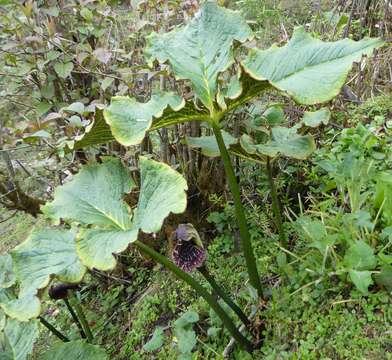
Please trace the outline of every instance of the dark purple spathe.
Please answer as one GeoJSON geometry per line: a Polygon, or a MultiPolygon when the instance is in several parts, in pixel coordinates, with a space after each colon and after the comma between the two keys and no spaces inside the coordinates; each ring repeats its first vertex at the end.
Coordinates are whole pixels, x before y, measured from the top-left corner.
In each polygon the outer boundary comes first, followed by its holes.
{"type": "Polygon", "coordinates": [[[201,245],[200,237],[195,229],[192,224],[180,224],[176,230],[173,235],[174,247],[172,255],[174,263],[185,272],[191,272],[197,268],[203,265],[206,258],[206,251],[201,245]]]}

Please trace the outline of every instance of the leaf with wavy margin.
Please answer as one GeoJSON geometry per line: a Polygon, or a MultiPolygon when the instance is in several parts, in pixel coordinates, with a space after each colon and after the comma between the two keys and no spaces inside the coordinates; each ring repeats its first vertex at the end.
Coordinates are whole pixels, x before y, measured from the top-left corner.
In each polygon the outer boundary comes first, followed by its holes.
{"type": "Polygon", "coordinates": [[[164,34],[152,33],[147,40],[147,48],[145,53],[151,64],[156,58],[160,63],[169,62],[177,79],[188,79],[192,82],[196,95],[210,112],[214,112],[214,104],[216,100],[218,75],[234,63],[232,45],[234,41],[245,42],[253,37],[252,31],[240,13],[220,7],[215,2],[207,1],[196,16],[185,26],[164,34]]]}
{"type": "Polygon", "coordinates": [[[273,46],[266,50],[252,49],[242,64],[246,72],[255,79],[260,81],[267,80],[271,85],[293,97],[298,103],[311,105],[328,101],[337,95],[344,84],[347,76],[352,67],[353,62],[359,62],[363,55],[371,55],[374,49],[383,46],[384,42],[379,39],[371,39],[367,38],[357,41],[346,39],[334,42],[324,42],[314,38],[305,31],[303,27],[299,27],[294,30],[293,36],[288,44],[282,47],[273,46]]]}
{"type": "Polygon", "coordinates": [[[108,159],[103,165],[97,164],[83,166],[80,172],[74,176],[73,180],[56,189],[53,201],[45,205],[42,209],[43,213],[58,223],[61,219],[76,222],[83,224],[91,224],[103,226],[111,226],[122,230],[130,228],[131,224],[130,218],[131,212],[128,206],[122,200],[124,193],[129,193],[135,185],[128,172],[122,165],[120,160],[116,159],[108,159]]]}

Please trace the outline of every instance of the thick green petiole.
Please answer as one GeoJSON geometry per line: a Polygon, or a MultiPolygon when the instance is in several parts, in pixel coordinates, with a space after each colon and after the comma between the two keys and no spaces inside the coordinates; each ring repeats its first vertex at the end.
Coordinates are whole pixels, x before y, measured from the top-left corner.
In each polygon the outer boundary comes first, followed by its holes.
{"type": "Polygon", "coordinates": [[[44,317],[39,316],[39,319],[42,325],[44,326],[52,333],[57,337],[64,342],[69,342],[70,340],[63,334],[58,330],[51,324],[43,318],[44,317]]]}
{"type": "Polygon", "coordinates": [[[249,328],[250,322],[248,318],[240,308],[230,297],[218,284],[208,270],[206,266],[201,266],[203,267],[198,268],[199,271],[209,283],[211,286],[214,292],[225,301],[228,306],[234,311],[245,326],[249,328]]]}
{"type": "Polygon", "coordinates": [[[74,322],[78,328],[80,333],[81,337],[85,339],[86,337],[83,327],[78,317],[73,309],[72,305],[70,303],[67,298],[63,298],[64,302],[74,322]]]}
{"type": "Polygon", "coordinates": [[[140,250],[171,271],[180,279],[184,281],[194,289],[199,296],[203,297],[206,301],[219,317],[226,328],[234,339],[236,340],[240,347],[251,353],[253,350],[253,344],[245,337],[241,333],[236,327],[236,326],[217,301],[204,287],[191,276],[178,267],[166,257],[160,254],[147,245],[137,240],[133,244],[137,246],[140,250]]]}
{"type": "Polygon", "coordinates": [[[272,205],[272,209],[274,214],[275,224],[279,233],[280,243],[281,246],[286,247],[287,243],[287,238],[283,226],[281,211],[281,207],[277,193],[273,176],[273,169],[270,161],[270,157],[267,157],[267,173],[268,181],[271,193],[272,205]]]}
{"type": "Polygon", "coordinates": [[[252,286],[256,289],[259,297],[262,298],[263,296],[262,288],[260,279],[257,268],[256,261],[246,220],[244,209],[242,204],[239,186],[237,182],[232,164],[222,136],[218,121],[214,120],[211,123],[219,148],[224,165],[225,170],[231,192],[232,193],[236,216],[239,228],[242,248],[245,259],[250,282],[252,286]]]}
{"type": "Polygon", "coordinates": [[[73,304],[75,308],[77,314],[81,324],[83,328],[83,330],[86,335],[88,342],[92,343],[93,341],[93,336],[87,320],[84,313],[83,309],[79,302],[79,299],[75,298],[77,297],[75,295],[74,298],[73,304]]]}

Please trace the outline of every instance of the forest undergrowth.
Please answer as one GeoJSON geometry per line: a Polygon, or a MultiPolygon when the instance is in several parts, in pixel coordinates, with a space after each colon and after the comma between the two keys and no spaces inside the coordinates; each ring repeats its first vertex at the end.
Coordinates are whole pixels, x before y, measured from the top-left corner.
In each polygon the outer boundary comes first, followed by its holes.
{"type": "Polygon", "coordinates": [[[392,46],[392,3],[388,1],[271,1],[267,0],[209,1],[32,1],[0,1],[0,360],[211,359],[392,359],[392,46]]]}

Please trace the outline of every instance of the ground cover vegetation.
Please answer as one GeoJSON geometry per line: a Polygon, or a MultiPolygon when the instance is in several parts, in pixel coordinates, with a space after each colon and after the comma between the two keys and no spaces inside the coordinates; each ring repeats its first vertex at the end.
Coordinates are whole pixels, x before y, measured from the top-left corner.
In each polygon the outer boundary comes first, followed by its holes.
{"type": "Polygon", "coordinates": [[[0,359],[253,359],[388,359],[392,357],[391,309],[392,275],[392,153],[392,58],[391,45],[392,4],[388,1],[151,1],[17,2],[5,0],[0,1],[0,151],[1,155],[0,176],[0,359]]]}

